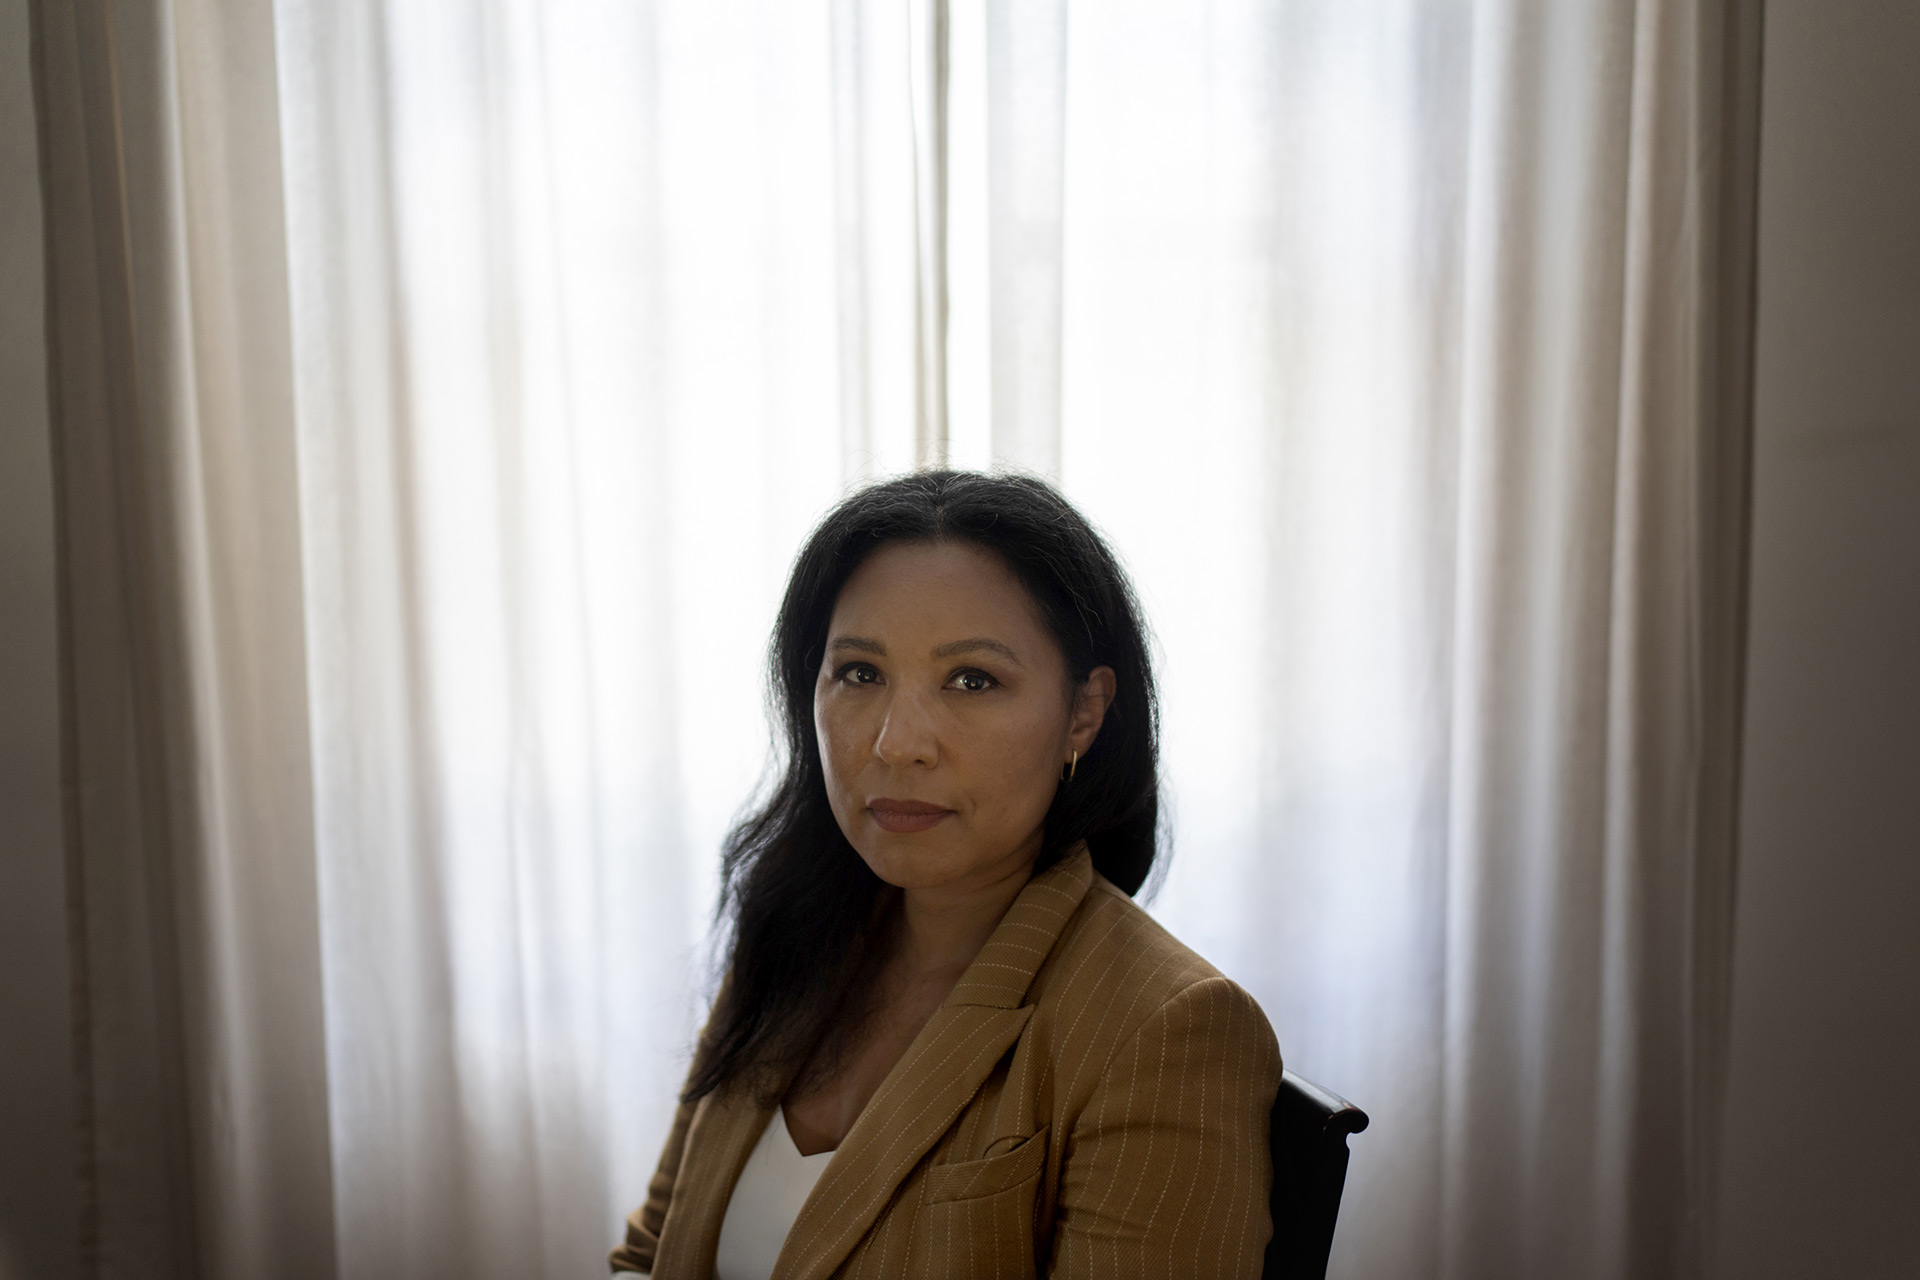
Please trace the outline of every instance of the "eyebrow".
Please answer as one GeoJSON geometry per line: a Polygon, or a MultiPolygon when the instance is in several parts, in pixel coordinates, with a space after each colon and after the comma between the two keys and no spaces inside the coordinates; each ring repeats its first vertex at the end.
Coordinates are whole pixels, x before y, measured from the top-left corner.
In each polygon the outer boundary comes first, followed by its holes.
{"type": "Polygon", "coordinates": [[[966,653],[983,651],[998,654],[1016,665],[1023,665],[1012,649],[1001,642],[985,637],[974,637],[949,643],[935,648],[932,656],[939,658],[951,657],[966,653]]]}
{"type": "MultiPolygon", "coordinates": [[[[1017,665],[1023,665],[1017,655],[1009,646],[988,637],[972,637],[940,645],[931,652],[934,658],[947,658],[975,652],[992,652],[1017,665]]],[[[827,646],[829,651],[850,650],[885,657],[886,647],[877,640],[865,637],[843,635],[834,637],[827,646]]]]}

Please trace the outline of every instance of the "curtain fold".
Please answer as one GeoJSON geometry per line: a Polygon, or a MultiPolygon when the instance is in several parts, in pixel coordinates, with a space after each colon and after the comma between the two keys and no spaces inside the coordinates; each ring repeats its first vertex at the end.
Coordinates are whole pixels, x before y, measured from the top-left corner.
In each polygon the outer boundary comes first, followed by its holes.
{"type": "Polygon", "coordinates": [[[1051,477],[1060,476],[1064,200],[1066,145],[1068,5],[1065,0],[1015,4],[1012,0],[988,0],[984,5],[984,66],[974,68],[983,84],[987,162],[984,193],[987,260],[985,268],[989,437],[992,458],[1051,477]]]}
{"type": "Polygon", "coordinates": [[[764,763],[760,655],[789,555],[844,475],[912,465],[921,422],[911,339],[917,300],[911,133],[896,124],[910,91],[906,24],[880,6],[412,4],[280,4],[305,552],[314,711],[321,919],[341,1267],[343,1275],[576,1275],[601,1267],[611,1230],[644,1194],[707,990],[704,943],[720,835],[764,763]]]}
{"type": "Polygon", "coordinates": [[[62,598],[69,866],[89,1275],[590,1275],[650,1172],[709,981],[717,841],[767,765],[759,660],[790,555],[845,484],[937,460],[1049,474],[1106,529],[1137,578],[1161,646],[1172,859],[1155,914],[1263,1001],[1291,1065],[1365,1106],[1332,1275],[1676,1277],[1702,1273],[1725,1014],[1742,637],[1758,15],[1732,0],[1007,3],[232,0],[33,5],[43,163],[62,598]]]}
{"type": "Polygon", "coordinates": [[[82,1250],[90,1275],[332,1275],[334,1230],[320,995],[297,487],[271,13],[269,9],[39,4],[32,11],[45,174],[50,348],[62,606],[65,766],[83,1197],[82,1250]]]}
{"type": "MultiPolygon", "coordinates": [[[[1334,1275],[1697,1275],[1710,1187],[1725,993],[1741,634],[1758,16],[1748,6],[1657,3],[1072,6],[1064,72],[1034,72],[1035,94],[1065,77],[1064,182],[1047,211],[1065,226],[1060,476],[1132,557],[1167,654],[1167,757],[1175,810],[1175,861],[1157,913],[1264,1000],[1293,1065],[1362,1101],[1376,1119],[1353,1165],[1334,1275]]],[[[996,341],[1023,321],[995,313],[996,341]]]]}

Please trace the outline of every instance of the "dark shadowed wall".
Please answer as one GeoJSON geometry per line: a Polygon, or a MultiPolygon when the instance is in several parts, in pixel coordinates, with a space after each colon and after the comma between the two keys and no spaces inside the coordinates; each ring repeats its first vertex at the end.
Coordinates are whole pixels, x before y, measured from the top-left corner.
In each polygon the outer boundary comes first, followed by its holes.
{"type": "Polygon", "coordinates": [[[1813,1277],[1883,1280],[1920,1276],[1920,882],[1920,4],[1909,0],[1769,0],[1762,132],[1755,495],[1751,630],[1733,1028],[1719,1239],[1722,1276],[1742,1280],[1813,1277]]]}

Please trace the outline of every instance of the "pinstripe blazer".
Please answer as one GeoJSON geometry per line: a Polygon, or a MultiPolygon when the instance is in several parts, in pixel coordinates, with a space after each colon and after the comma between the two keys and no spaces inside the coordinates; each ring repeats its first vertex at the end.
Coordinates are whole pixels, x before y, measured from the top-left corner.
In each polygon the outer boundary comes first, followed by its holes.
{"type": "MultiPolygon", "coordinates": [[[[1269,1114],[1281,1076],[1281,1060],[1272,1030],[1253,999],[1157,925],[1145,911],[1094,871],[1083,845],[1025,886],[980,953],[861,1113],[807,1199],[778,1257],[775,1280],[871,1277],[1221,1277],[1258,1275],[1269,1231],[1269,1114]]],[[[656,1280],[709,1280],[731,1191],[760,1135],[777,1113],[737,1091],[724,1091],[679,1108],[646,1202],[629,1217],[625,1242],[610,1255],[614,1270],[650,1271],[656,1280]]]]}

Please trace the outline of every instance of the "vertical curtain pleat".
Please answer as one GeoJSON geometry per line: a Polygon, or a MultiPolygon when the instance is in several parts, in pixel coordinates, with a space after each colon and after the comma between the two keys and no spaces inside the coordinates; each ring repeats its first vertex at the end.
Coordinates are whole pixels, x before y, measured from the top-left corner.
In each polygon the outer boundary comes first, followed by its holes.
{"type": "Polygon", "coordinates": [[[843,475],[870,478],[905,470],[915,465],[929,391],[922,373],[928,354],[921,349],[928,273],[931,269],[916,210],[920,207],[914,86],[923,80],[908,7],[893,0],[832,0],[830,11],[834,235],[833,250],[843,475]]]}
{"type": "Polygon", "coordinates": [[[1697,376],[1693,385],[1692,496],[1686,535],[1697,579],[1687,637],[1699,738],[1694,756],[1689,818],[1693,852],[1688,889],[1687,1090],[1692,1102],[1685,1139],[1689,1233],[1682,1262],[1695,1274],[1706,1274],[1718,1235],[1719,1155],[1732,989],[1732,951],[1745,678],[1755,325],[1762,6],[1727,4],[1701,7],[1690,35],[1699,78],[1691,104],[1695,117],[1692,144],[1702,167],[1689,211],[1699,235],[1698,252],[1684,267],[1695,276],[1697,376]]]}
{"type": "Polygon", "coordinates": [[[914,464],[921,468],[946,466],[950,440],[948,369],[949,327],[949,99],[951,32],[950,0],[913,0],[909,7],[911,30],[910,66],[912,89],[914,207],[916,228],[915,322],[917,407],[914,464]]]}
{"type": "Polygon", "coordinates": [[[130,276],[114,98],[103,12],[42,5],[33,14],[47,236],[49,382],[60,598],[63,756],[81,1210],[79,1247],[83,1275],[125,1275],[139,1261],[166,1278],[191,1276],[196,1258],[196,1200],[180,1007],[182,974],[174,916],[173,854],[176,838],[162,769],[168,756],[153,634],[159,622],[146,556],[155,532],[125,440],[139,429],[130,276]]]}
{"type": "Polygon", "coordinates": [[[1057,479],[1060,473],[1062,244],[1065,167],[1067,0],[1020,3],[1009,0],[986,0],[985,19],[987,306],[989,444],[994,460],[1057,479]]]}
{"type": "Polygon", "coordinates": [[[301,581],[271,12],[196,5],[160,8],[36,5],[33,12],[45,146],[49,309],[63,599],[66,765],[85,1216],[81,1249],[89,1274],[111,1276],[333,1275],[333,1225],[315,901],[301,581]]]}

